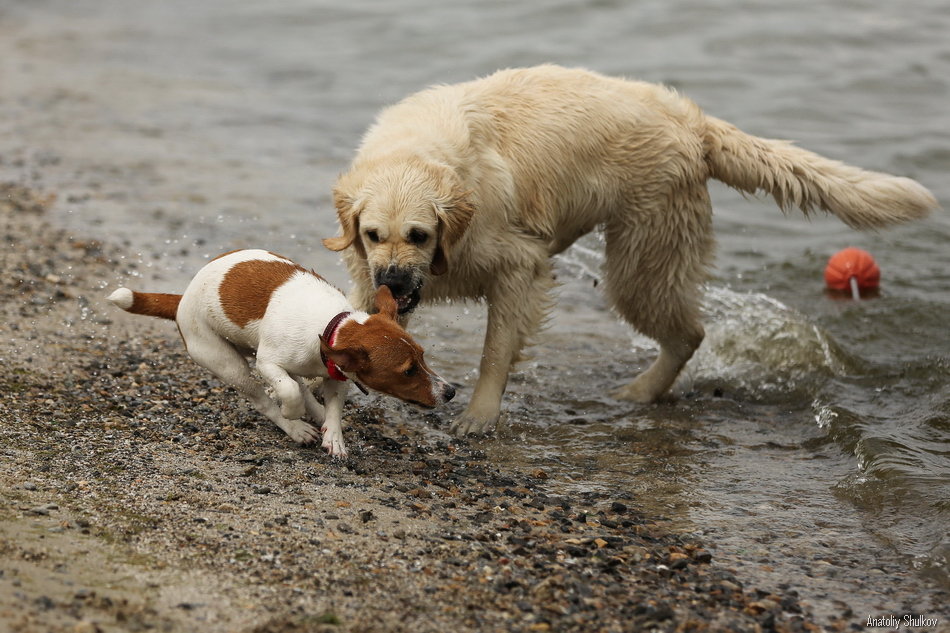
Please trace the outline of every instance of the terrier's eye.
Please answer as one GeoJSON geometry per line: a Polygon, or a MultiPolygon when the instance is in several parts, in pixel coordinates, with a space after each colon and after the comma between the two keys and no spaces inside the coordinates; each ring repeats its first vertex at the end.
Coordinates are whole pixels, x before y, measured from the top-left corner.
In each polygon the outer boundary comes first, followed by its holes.
{"type": "Polygon", "coordinates": [[[416,365],[412,365],[407,369],[403,372],[406,377],[410,377],[414,376],[417,372],[418,368],[416,365]]]}
{"type": "Polygon", "coordinates": [[[413,229],[408,233],[408,238],[411,243],[417,245],[421,245],[425,243],[428,239],[428,235],[425,231],[418,229],[413,229]]]}
{"type": "Polygon", "coordinates": [[[378,243],[380,241],[378,232],[374,230],[366,231],[366,236],[368,240],[374,243],[378,243]]]}

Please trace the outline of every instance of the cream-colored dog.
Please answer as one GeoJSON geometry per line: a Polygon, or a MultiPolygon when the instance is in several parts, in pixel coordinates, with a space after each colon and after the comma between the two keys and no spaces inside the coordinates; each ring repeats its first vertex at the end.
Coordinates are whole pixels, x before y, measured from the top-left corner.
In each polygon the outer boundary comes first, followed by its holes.
{"type": "Polygon", "coordinates": [[[611,305],[637,330],[658,341],[661,351],[651,366],[616,395],[639,402],[653,402],[668,390],[705,335],[698,316],[699,290],[713,257],[712,213],[706,182],[712,177],[745,192],[769,192],[783,210],[796,206],[807,214],[817,209],[833,213],[852,228],[872,228],[923,217],[937,206],[933,195],[913,180],[863,170],[827,159],[786,142],[749,136],[724,121],[706,115],[691,101],[664,87],[548,65],[500,72],[475,81],[426,89],[383,111],[366,134],[349,171],[340,177],[333,195],[343,233],[323,242],[332,250],[343,252],[356,286],[350,297],[357,309],[370,310],[376,286],[389,285],[399,303],[403,321],[420,300],[475,298],[488,300],[488,322],[479,376],[469,406],[452,427],[458,434],[486,432],[497,421],[510,367],[550,306],[551,259],[593,228],[603,226],[606,239],[605,286],[611,305]]]}

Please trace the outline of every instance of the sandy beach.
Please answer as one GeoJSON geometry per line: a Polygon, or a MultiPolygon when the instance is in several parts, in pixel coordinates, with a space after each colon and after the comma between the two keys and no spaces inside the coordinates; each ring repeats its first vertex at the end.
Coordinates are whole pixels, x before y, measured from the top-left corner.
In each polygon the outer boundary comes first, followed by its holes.
{"type": "MultiPolygon", "coordinates": [[[[140,263],[128,260],[118,245],[73,236],[47,222],[46,209],[57,201],[55,193],[6,184],[0,190],[4,245],[2,286],[0,424],[4,468],[0,472],[0,629],[21,632],[169,631],[704,631],[795,631],[820,629],[791,586],[785,593],[758,589],[717,563],[706,544],[676,535],[660,517],[644,515],[635,498],[598,493],[570,498],[550,493],[547,471],[505,472],[496,468],[474,440],[460,441],[440,431],[438,415],[422,415],[403,425],[388,424],[386,408],[352,396],[346,410],[351,457],[334,461],[316,447],[298,447],[236,394],[191,362],[169,323],[118,318],[100,290],[116,280],[141,274],[140,263]]],[[[860,617],[844,611],[832,627],[845,631],[860,617]]]]}

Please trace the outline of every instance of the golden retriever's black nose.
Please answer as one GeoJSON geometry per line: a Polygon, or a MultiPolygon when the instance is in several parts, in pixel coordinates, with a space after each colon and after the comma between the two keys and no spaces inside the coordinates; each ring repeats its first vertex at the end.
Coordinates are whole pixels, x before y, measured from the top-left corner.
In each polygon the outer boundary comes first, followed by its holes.
{"type": "Polygon", "coordinates": [[[415,289],[415,285],[411,271],[400,269],[394,266],[376,271],[375,280],[377,287],[384,285],[388,286],[394,297],[398,298],[408,295],[415,289]]]}

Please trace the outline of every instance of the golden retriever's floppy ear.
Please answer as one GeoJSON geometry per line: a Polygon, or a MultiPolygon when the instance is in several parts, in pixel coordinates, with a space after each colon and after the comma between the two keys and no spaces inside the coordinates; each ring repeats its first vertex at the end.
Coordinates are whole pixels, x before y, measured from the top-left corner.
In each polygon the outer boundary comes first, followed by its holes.
{"type": "Polygon", "coordinates": [[[393,320],[397,318],[398,305],[392,294],[391,290],[385,285],[380,285],[375,298],[375,307],[379,313],[393,320]]]}
{"type": "Polygon", "coordinates": [[[475,212],[475,208],[470,199],[470,192],[464,192],[458,189],[454,189],[449,203],[444,207],[436,205],[436,213],[439,224],[437,246],[430,267],[431,274],[436,275],[444,274],[448,269],[448,255],[454,245],[461,239],[468,227],[475,212]]]}
{"type": "Polygon", "coordinates": [[[334,202],[342,232],[341,236],[323,239],[324,246],[330,250],[339,252],[351,246],[355,248],[360,257],[366,259],[366,253],[361,240],[359,238],[359,210],[353,198],[342,193],[338,188],[333,191],[334,202]]]}

